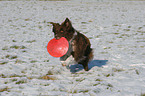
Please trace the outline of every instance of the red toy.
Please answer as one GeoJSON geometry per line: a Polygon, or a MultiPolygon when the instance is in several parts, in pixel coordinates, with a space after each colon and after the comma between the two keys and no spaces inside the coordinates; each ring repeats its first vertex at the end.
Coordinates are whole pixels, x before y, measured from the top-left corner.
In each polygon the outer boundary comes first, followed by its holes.
{"type": "Polygon", "coordinates": [[[54,57],[61,57],[67,53],[69,46],[69,44],[66,38],[62,37],[60,39],[56,39],[54,38],[49,41],[47,46],[47,50],[50,55],[54,57]]]}

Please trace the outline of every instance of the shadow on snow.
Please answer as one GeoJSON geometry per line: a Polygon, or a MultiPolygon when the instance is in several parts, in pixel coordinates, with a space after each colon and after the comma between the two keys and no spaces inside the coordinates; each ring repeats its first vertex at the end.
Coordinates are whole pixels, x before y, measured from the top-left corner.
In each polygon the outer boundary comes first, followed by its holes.
{"type": "MultiPolygon", "coordinates": [[[[102,67],[103,65],[107,65],[105,64],[109,61],[107,60],[93,60],[89,62],[88,66],[89,70],[94,67],[97,66],[98,67],[102,67]]],[[[84,69],[82,65],[80,64],[73,64],[75,65],[70,65],[69,70],[70,68],[70,72],[74,73],[80,71],[84,69]]]]}

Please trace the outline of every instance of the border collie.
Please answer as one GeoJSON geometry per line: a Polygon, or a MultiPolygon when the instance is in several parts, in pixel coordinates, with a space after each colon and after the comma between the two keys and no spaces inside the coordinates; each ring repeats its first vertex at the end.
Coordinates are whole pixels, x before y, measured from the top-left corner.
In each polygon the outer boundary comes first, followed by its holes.
{"type": "Polygon", "coordinates": [[[86,71],[90,70],[88,68],[88,63],[93,57],[93,51],[91,47],[90,41],[89,40],[86,36],[74,29],[72,25],[70,20],[67,17],[64,22],[60,24],[58,23],[49,22],[53,25],[53,27],[54,37],[57,39],[61,39],[59,38],[64,37],[68,40],[69,44],[69,49],[68,51],[64,56],[60,57],[60,61],[62,62],[62,65],[66,65],[65,63],[67,62],[68,63],[70,57],[73,57],[74,61],[75,61],[79,64],[82,64],[84,68],[85,72],[86,71]]]}

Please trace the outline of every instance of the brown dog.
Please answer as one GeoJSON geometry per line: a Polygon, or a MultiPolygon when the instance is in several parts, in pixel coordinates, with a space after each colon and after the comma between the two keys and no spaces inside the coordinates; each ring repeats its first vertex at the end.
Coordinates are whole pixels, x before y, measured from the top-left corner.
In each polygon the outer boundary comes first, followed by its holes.
{"type": "Polygon", "coordinates": [[[72,25],[69,19],[67,17],[66,20],[60,25],[59,23],[55,23],[51,22],[51,23],[53,26],[54,37],[57,39],[61,39],[59,38],[64,37],[68,40],[69,44],[69,49],[67,53],[62,57],[60,59],[61,61],[65,61],[63,63],[68,60],[68,57],[72,56],[74,59],[78,64],[82,64],[86,72],[87,70],[88,72],[88,65],[89,59],[90,61],[93,57],[93,55],[92,48],[90,48],[91,46],[89,39],[84,35],[75,30],[72,25]]]}

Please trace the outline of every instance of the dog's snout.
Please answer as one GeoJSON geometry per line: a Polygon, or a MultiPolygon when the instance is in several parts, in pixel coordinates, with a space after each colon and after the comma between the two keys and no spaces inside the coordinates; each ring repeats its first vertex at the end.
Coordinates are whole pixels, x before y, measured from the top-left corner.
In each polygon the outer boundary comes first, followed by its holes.
{"type": "Polygon", "coordinates": [[[60,39],[60,37],[56,35],[55,34],[55,39],[60,39]]]}

